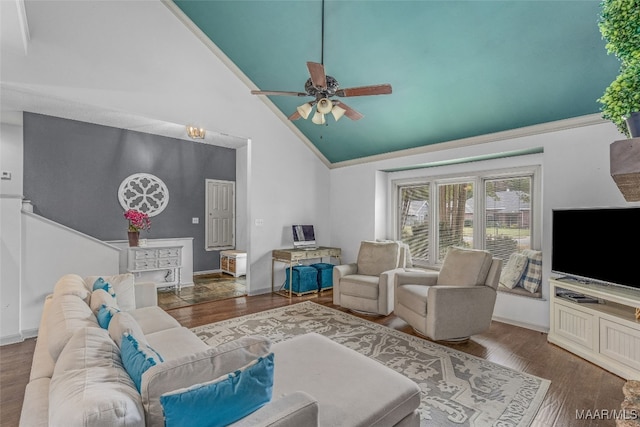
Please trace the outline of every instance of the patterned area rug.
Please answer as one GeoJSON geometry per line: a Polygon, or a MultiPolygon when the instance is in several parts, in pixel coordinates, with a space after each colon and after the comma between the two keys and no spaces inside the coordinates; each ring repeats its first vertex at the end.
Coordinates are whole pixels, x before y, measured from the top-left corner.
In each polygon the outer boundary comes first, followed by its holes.
{"type": "Polygon", "coordinates": [[[316,332],[376,360],[412,379],[421,387],[422,393],[420,410],[422,426],[529,426],[536,414],[550,385],[550,381],[510,369],[464,353],[312,302],[307,301],[292,305],[211,324],[191,329],[206,343],[213,346],[250,334],[266,336],[275,343],[307,332],[316,332]]]}

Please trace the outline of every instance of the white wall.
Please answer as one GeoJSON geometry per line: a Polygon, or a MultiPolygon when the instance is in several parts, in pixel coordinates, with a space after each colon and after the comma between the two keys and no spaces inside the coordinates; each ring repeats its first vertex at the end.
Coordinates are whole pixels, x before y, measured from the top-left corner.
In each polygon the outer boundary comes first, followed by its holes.
{"type": "MultiPolygon", "coordinates": [[[[231,71],[226,62],[215,55],[212,48],[197,37],[162,2],[72,2],[51,0],[47,2],[33,2],[26,5],[31,37],[26,56],[23,49],[4,49],[6,38],[2,38],[0,69],[3,88],[10,88],[14,96],[0,98],[3,112],[27,104],[29,111],[112,126],[114,117],[121,121],[123,128],[148,131],[135,125],[140,118],[158,120],[172,124],[195,124],[211,131],[250,138],[250,144],[238,152],[248,160],[239,170],[246,182],[245,206],[239,206],[245,228],[239,232],[240,241],[245,242],[249,260],[249,292],[253,295],[271,290],[271,250],[292,245],[290,226],[295,223],[311,223],[316,225],[318,242],[325,245],[330,243],[329,192],[329,171],[322,161],[286,126],[260,98],[250,94],[250,85],[231,71]],[[263,219],[263,226],[255,225],[255,219],[263,219]]],[[[24,267],[28,277],[2,282],[2,297],[18,298],[22,291],[21,314],[3,309],[2,318],[13,332],[18,328],[28,333],[38,325],[40,299],[54,286],[50,279],[38,282],[42,288],[33,288],[34,270],[43,267],[26,263],[24,267]],[[25,319],[19,327],[19,318],[25,319]]],[[[35,252],[39,257],[56,246],[48,241],[40,248],[31,246],[23,249],[23,259],[29,261],[35,252]]],[[[17,235],[6,244],[19,260],[20,250],[17,235]]],[[[76,272],[85,265],[66,265],[66,270],[52,269],[55,274],[76,272]]],[[[11,229],[2,222],[3,239],[17,229],[11,229]]],[[[278,267],[276,282],[284,281],[284,269],[278,267]]],[[[22,236],[37,242],[38,236],[22,236]]]]}
{"type": "Polygon", "coordinates": [[[21,334],[25,337],[36,335],[42,312],[42,306],[47,295],[52,293],[55,283],[65,274],[73,273],[85,277],[91,275],[113,275],[119,273],[119,249],[32,213],[22,212],[22,239],[23,249],[21,291],[21,334]]]}
{"type": "Polygon", "coordinates": [[[23,152],[22,147],[22,126],[4,123],[0,123],[0,171],[11,173],[11,180],[0,180],[0,344],[20,341],[20,294],[21,272],[21,226],[20,213],[22,201],[23,180],[22,173],[23,152]]]}
{"type": "MultiPolygon", "coordinates": [[[[551,211],[558,207],[628,206],[609,174],[609,143],[622,138],[613,124],[607,123],[480,144],[468,147],[445,150],[331,170],[332,244],[343,248],[344,262],[355,261],[360,240],[394,236],[390,220],[385,222],[386,236],[380,236],[382,216],[377,214],[383,196],[388,207],[391,203],[388,193],[380,190],[379,186],[388,185],[390,180],[402,177],[421,176],[438,176],[529,165],[542,165],[542,237],[543,265],[543,294],[545,302],[499,293],[494,318],[540,330],[547,330],[549,325],[548,282],[550,275],[551,226],[551,211]],[[501,159],[489,160],[394,173],[387,173],[384,184],[379,178],[378,171],[428,163],[534,148],[542,147],[545,153],[501,159]]],[[[585,262],[594,262],[593,258],[585,262]]]]}

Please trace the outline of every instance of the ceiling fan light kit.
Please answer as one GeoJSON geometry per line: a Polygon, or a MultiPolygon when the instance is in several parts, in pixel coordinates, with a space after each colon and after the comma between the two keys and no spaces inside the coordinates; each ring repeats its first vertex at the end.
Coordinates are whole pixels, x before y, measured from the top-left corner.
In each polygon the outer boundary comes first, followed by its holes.
{"type": "Polygon", "coordinates": [[[318,101],[317,107],[316,107],[318,112],[322,114],[327,114],[332,111],[333,106],[332,102],[327,98],[323,98],[318,101]]]}
{"type": "Polygon", "coordinates": [[[337,121],[345,114],[346,110],[337,105],[338,104],[334,105],[332,110],[331,111],[332,114],[335,120],[336,121],[337,121]]]}
{"type": "Polygon", "coordinates": [[[321,125],[326,123],[325,115],[317,111],[316,112],[312,118],[312,122],[315,124],[321,125]]]}
{"type": "Polygon", "coordinates": [[[297,107],[298,112],[302,118],[307,119],[309,115],[312,110],[312,104],[310,103],[306,103],[297,107]]]}

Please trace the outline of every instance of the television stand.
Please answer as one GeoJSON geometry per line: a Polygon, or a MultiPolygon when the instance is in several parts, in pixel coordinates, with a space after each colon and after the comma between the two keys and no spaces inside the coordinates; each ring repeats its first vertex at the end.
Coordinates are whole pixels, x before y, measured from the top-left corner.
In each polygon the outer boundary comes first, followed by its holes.
{"type": "Polygon", "coordinates": [[[636,308],[640,306],[640,290],[616,286],[585,282],[569,278],[550,279],[550,329],[547,340],[625,379],[636,379],[640,377],[640,322],[636,318],[636,308]],[[574,302],[562,296],[563,291],[578,293],[599,302],[585,303],[574,302]]]}

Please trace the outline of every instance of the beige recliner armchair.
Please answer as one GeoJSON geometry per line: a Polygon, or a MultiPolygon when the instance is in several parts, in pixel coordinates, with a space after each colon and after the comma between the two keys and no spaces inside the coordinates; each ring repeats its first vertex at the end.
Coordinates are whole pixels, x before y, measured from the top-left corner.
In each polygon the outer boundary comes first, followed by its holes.
{"type": "Polygon", "coordinates": [[[394,305],[393,291],[394,281],[394,274],[405,269],[398,268],[404,261],[399,243],[393,242],[383,242],[363,241],[361,243],[356,263],[335,266],[333,270],[333,300],[334,304],[359,312],[378,315],[388,315],[393,311],[394,305]]]}
{"type": "Polygon", "coordinates": [[[472,335],[486,331],[490,325],[496,299],[496,292],[502,266],[502,260],[494,258],[488,251],[451,247],[445,257],[441,270],[428,272],[406,271],[395,273],[395,303],[394,310],[396,315],[408,323],[420,334],[433,340],[456,341],[466,340],[472,335]]]}

